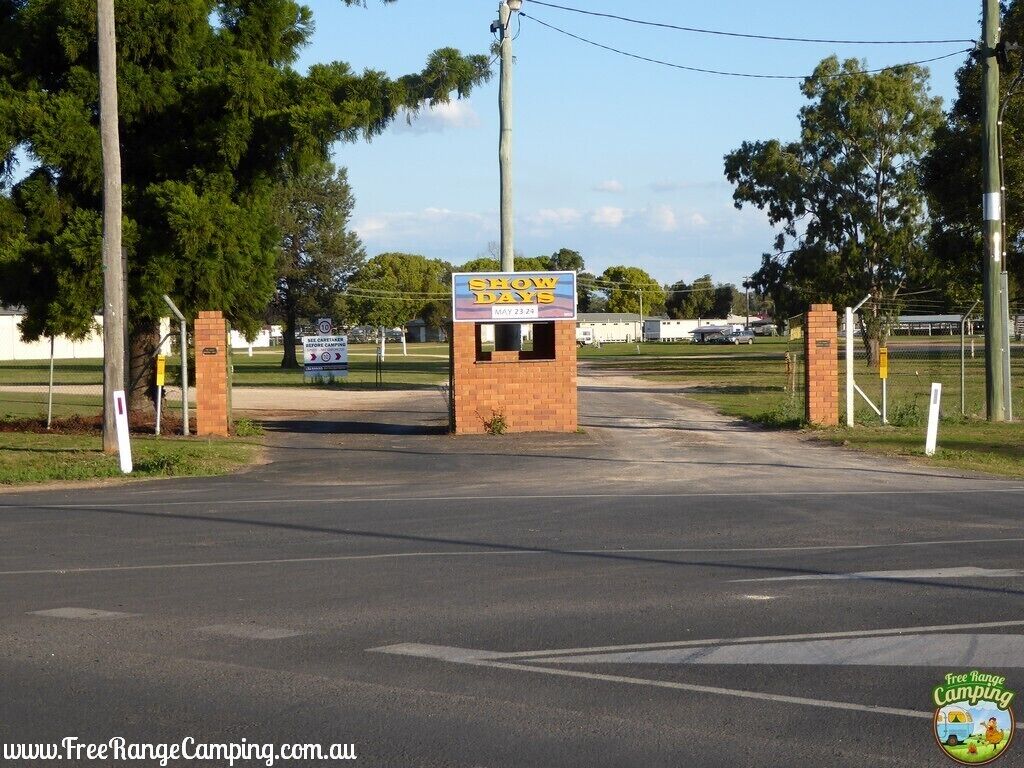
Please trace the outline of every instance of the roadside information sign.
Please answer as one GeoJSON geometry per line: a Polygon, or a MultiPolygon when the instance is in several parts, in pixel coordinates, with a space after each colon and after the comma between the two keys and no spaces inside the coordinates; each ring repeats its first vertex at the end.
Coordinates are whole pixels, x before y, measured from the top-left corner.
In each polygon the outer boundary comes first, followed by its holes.
{"type": "Polygon", "coordinates": [[[330,318],[320,318],[317,322],[317,333],[321,336],[332,336],[334,333],[334,329],[333,320],[330,318]]]}
{"type": "Polygon", "coordinates": [[[348,370],[348,336],[305,336],[302,338],[304,357],[304,377],[309,378],[342,378],[347,376],[348,370]]]}

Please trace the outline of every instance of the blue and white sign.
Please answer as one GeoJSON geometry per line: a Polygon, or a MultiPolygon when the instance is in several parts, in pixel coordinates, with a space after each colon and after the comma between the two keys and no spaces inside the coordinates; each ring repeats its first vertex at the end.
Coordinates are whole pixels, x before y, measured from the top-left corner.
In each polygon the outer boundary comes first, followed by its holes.
{"type": "Polygon", "coordinates": [[[346,377],[348,372],[348,341],[347,336],[302,336],[304,359],[304,377],[309,378],[339,378],[346,377]]]}

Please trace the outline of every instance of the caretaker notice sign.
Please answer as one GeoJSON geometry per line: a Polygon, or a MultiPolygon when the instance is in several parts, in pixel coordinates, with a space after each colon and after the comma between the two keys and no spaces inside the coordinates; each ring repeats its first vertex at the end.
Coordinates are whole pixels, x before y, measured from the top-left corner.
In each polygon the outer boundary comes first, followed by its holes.
{"type": "Polygon", "coordinates": [[[304,375],[308,378],[339,378],[347,376],[348,370],[348,341],[347,336],[305,336],[302,338],[304,357],[304,375]]]}
{"type": "Polygon", "coordinates": [[[576,320],[576,274],[572,272],[499,272],[495,273],[457,273],[452,275],[453,318],[454,322],[512,322],[570,320],[576,320]]]}

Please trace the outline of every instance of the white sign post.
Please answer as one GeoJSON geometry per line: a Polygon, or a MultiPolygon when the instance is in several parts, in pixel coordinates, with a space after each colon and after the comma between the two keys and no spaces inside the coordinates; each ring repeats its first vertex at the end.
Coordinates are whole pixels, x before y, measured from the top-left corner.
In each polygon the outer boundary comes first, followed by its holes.
{"type": "Polygon", "coordinates": [[[342,378],[347,377],[348,371],[348,336],[306,336],[302,338],[304,357],[304,377],[321,379],[342,378]]]}
{"type": "Polygon", "coordinates": [[[116,430],[118,445],[121,471],[125,474],[131,474],[133,467],[130,445],[128,415],[125,394],[123,390],[116,390],[113,394],[113,405],[115,414],[116,430]]]}
{"type": "Polygon", "coordinates": [[[927,431],[925,453],[928,456],[932,456],[936,453],[937,435],[942,385],[941,383],[932,383],[927,431]]]}

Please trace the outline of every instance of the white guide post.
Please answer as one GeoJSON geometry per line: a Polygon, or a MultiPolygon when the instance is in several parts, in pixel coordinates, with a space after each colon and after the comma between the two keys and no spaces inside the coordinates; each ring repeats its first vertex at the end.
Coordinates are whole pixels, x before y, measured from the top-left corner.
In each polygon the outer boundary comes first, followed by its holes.
{"type": "Polygon", "coordinates": [[[125,392],[117,389],[113,394],[113,402],[116,425],[116,431],[121,471],[125,474],[131,474],[133,467],[129,434],[128,410],[126,405],[125,392]]]}
{"type": "Polygon", "coordinates": [[[926,456],[932,456],[936,453],[937,435],[939,418],[942,383],[932,383],[931,394],[926,440],[925,452],[926,456]]]}

